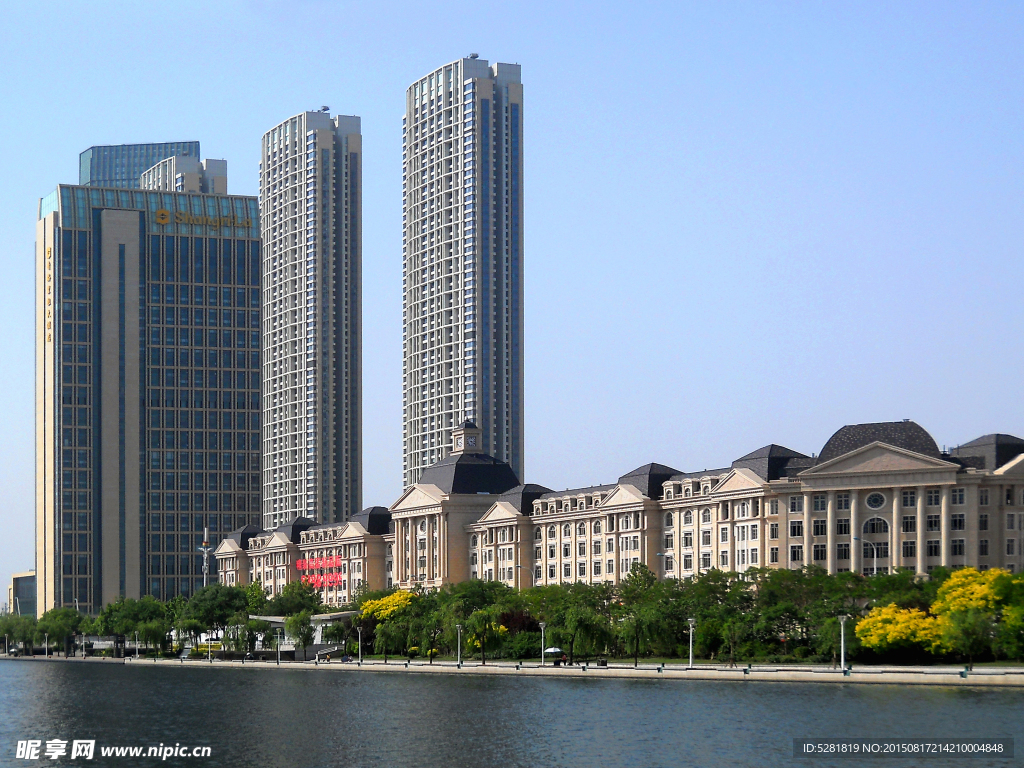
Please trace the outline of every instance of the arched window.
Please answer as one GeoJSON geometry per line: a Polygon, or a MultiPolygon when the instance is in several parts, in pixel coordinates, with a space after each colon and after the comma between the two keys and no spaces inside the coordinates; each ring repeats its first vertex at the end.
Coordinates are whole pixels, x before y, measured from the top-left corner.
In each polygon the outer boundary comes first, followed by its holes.
{"type": "Polygon", "coordinates": [[[548,538],[554,538],[556,535],[556,528],[554,525],[550,525],[548,529],[548,538]]]}
{"type": "Polygon", "coordinates": [[[692,489],[688,486],[684,489],[684,497],[691,497],[692,493],[692,489]]]}
{"type": "Polygon", "coordinates": [[[594,521],[593,526],[593,533],[598,534],[602,533],[601,523],[598,519],[598,521],[594,521]]]}
{"type": "Polygon", "coordinates": [[[665,527],[673,527],[673,514],[670,512],[665,514],[665,527]]]}
{"type": "Polygon", "coordinates": [[[568,537],[572,536],[571,535],[571,527],[568,523],[563,526],[563,536],[568,537]]]}
{"type": "Polygon", "coordinates": [[[478,539],[477,535],[473,534],[471,538],[471,546],[475,548],[476,547],[478,546],[478,539]]]}
{"type": "Polygon", "coordinates": [[[702,523],[711,523],[711,509],[703,509],[701,516],[702,523]]]}
{"type": "Polygon", "coordinates": [[[424,520],[420,522],[419,528],[420,532],[425,532],[426,530],[426,521],[424,520]]]}
{"type": "Polygon", "coordinates": [[[586,535],[586,524],[582,522],[577,525],[577,535],[582,536],[586,535]]]}
{"type": "Polygon", "coordinates": [[[889,529],[888,523],[884,519],[875,517],[876,518],[871,518],[864,523],[863,530],[864,533],[888,533],[889,529]]]}
{"type": "Polygon", "coordinates": [[[693,514],[691,510],[687,510],[684,514],[684,525],[692,525],[693,521],[693,514]]]}
{"type": "Polygon", "coordinates": [[[542,529],[538,526],[535,530],[534,538],[538,541],[542,539],[542,529]]]}

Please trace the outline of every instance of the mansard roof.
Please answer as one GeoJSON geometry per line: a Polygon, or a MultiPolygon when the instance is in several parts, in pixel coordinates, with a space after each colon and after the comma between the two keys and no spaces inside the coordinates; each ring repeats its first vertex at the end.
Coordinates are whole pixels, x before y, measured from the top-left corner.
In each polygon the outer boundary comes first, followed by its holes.
{"type": "Polygon", "coordinates": [[[277,533],[281,533],[285,536],[293,543],[299,543],[301,537],[301,533],[316,525],[315,521],[309,518],[303,517],[297,517],[281,525],[272,532],[277,533]]]}
{"type": "Polygon", "coordinates": [[[875,442],[880,442],[937,459],[943,458],[936,443],[928,432],[915,422],[908,420],[897,422],[868,423],[843,426],[826,443],[817,459],[817,463],[821,464],[875,442]]]}
{"type": "Polygon", "coordinates": [[[537,484],[523,484],[509,490],[501,494],[497,501],[509,503],[522,513],[528,514],[532,514],[532,505],[534,501],[540,498],[545,494],[550,493],[552,490],[537,484]]]}
{"type": "Polygon", "coordinates": [[[789,474],[786,470],[795,469],[805,469],[813,465],[814,460],[801,453],[777,444],[770,444],[743,456],[733,462],[732,468],[737,469],[744,468],[753,471],[761,478],[769,481],[776,480],[789,474]]]}
{"type": "Polygon", "coordinates": [[[351,516],[350,521],[358,523],[369,533],[373,535],[383,535],[388,533],[392,516],[388,508],[381,506],[371,506],[351,516]]]}
{"type": "Polygon", "coordinates": [[[247,549],[250,539],[255,536],[265,533],[265,531],[258,526],[253,524],[248,524],[229,533],[223,538],[232,540],[243,550],[247,549]]]}
{"type": "Polygon", "coordinates": [[[521,483],[512,468],[506,463],[486,454],[478,453],[453,453],[423,470],[418,483],[434,485],[447,494],[501,494],[514,488],[521,483]]]}
{"type": "Polygon", "coordinates": [[[994,433],[983,436],[950,450],[950,456],[961,463],[974,468],[992,471],[1006,464],[1024,452],[1024,440],[1015,436],[1007,434],[994,433]]]}
{"type": "Polygon", "coordinates": [[[658,499],[662,497],[663,491],[663,483],[669,480],[680,471],[662,464],[650,463],[634,470],[620,477],[618,481],[619,485],[628,484],[634,486],[645,496],[651,499],[658,499]]]}

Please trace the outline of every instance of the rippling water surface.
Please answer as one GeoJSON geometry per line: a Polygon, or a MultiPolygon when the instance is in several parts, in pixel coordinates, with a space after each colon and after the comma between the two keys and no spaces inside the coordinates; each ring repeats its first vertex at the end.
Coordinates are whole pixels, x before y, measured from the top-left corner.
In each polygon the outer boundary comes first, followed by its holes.
{"type": "MultiPolygon", "coordinates": [[[[204,760],[168,759],[167,765],[275,766],[439,766],[583,766],[836,766],[961,765],[972,767],[1024,765],[1024,690],[997,689],[607,679],[450,676],[263,668],[186,668],[65,662],[2,661],[0,669],[0,765],[32,765],[14,757],[18,739],[97,739],[97,745],[209,744],[213,756],[204,760]],[[793,737],[967,737],[1015,738],[1018,758],[913,761],[848,759],[827,761],[792,758],[793,737]]],[[[128,758],[101,760],[75,761],[75,765],[152,765],[160,761],[128,758]]],[[[63,764],[64,760],[44,760],[37,765],[63,764]]]]}

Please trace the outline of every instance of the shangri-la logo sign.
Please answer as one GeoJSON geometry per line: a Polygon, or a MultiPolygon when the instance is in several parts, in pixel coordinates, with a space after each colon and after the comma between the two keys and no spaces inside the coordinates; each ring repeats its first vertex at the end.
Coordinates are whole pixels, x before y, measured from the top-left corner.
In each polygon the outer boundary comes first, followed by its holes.
{"type": "MultiPolygon", "coordinates": [[[[252,227],[252,220],[238,218],[233,214],[225,216],[211,216],[195,214],[179,210],[173,213],[173,223],[178,224],[207,227],[214,230],[224,227],[229,228],[233,227],[244,228],[252,227]]],[[[172,215],[170,211],[165,209],[160,209],[155,212],[155,220],[158,225],[166,225],[172,222],[172,215]]]]}

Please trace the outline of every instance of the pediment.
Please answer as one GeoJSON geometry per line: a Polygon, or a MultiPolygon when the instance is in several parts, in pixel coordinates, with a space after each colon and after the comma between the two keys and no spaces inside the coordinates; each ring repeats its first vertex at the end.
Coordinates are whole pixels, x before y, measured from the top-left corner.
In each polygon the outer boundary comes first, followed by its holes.
{"type": "Polygon", "coordinates": [[[432,484],[416,484],[406,489],[404,494],[388,509],[393,512],[405,509],[411,509],[439,504],[445,497],[444,491],[432,484]]]}
{"type": "Polygon", "coordinates": [[[224,538],[218,545],[214,553],[215,556],[220,555],[228,555],[243,551],[236,541],[230,538],[224,538]]]}
{"type": "Polygon", "coordinates": [[[630,504],[642,503],[646,498],[640,490],[634,486],[629,484],[620,484],[601,502],[600,507],[605,507],[630,504]]]}
{"type": "Polygon", "coordinates": [[[732,469],[719,483],[719,484],[712,488],[712,493],[725,493],[761,489],[764,483],[759,476],[751,470],[744,468],[732,469]]]}
{"type": "Polygon", "coordinates": [[[809,477],[842,474],[863,474],[932,471],[954,471],[958,469],[956,464],[876,441],[868,445],[800,473],[800,477],[809,477]]]}
{"type": "Polygon", "coordinates": [[[1024,454],[1020,454],[1015,458],[993,472],[994,475],[1015,478],[1024,478],[1024,454]]]}
{"type": "Polygon", "coordinates": [[[477,522],[484,523],[517,520],[523,516],[513,505],[507,502],[495,502],[477,522]]]}
{"type": "Polygon", "coordinates": [[[368,533],[364,526],[357,522],[348,522],[340,532],[337,538],[360,537],[367,535],[368,533]]]}

